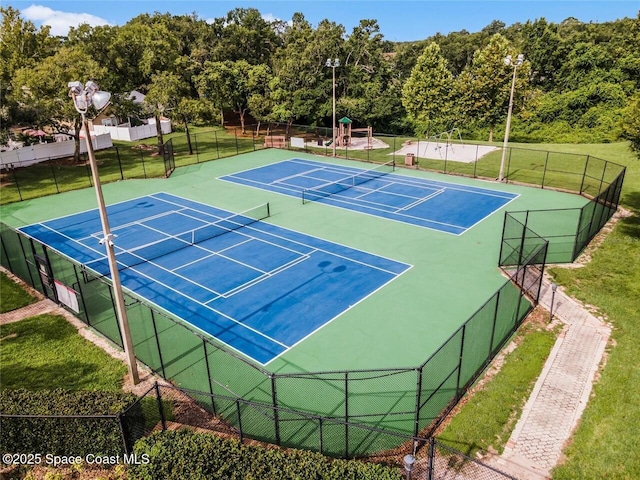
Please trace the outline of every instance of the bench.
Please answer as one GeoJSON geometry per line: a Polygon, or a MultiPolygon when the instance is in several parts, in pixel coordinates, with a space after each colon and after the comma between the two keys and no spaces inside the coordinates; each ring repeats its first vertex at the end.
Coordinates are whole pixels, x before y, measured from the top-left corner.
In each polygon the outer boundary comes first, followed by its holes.
{"type": "Polygon", "coordinates": [[[267,136],[266,138],[265,136],[265,141],[264,145],[267,149],[269,147],[276,148],[286,148],[286,137],[284,136],[267,136]]]}

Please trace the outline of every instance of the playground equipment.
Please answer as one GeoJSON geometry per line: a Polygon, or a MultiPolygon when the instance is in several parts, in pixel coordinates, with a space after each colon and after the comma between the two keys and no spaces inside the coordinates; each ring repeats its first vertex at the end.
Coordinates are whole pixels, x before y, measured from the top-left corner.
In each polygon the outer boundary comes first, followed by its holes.
{"type": "Polygon", "coordinates": [[[334,141],[336,141],[336,146],[341,147],[348,147],[352,146],[352,137],[354,133],[359,133],[366,132],[367,136],[367,145],[363,148],[369,149],[373,148],[373,141],[372,128],[371,126],[363,128],[352,128],[352,120],[347,117],[344,117],[338,120],[338,127],[337,132],[334,132],[334,141]]]}
{"type": "Polygon", "coordinates": [[[443,132],[438,135],[430,136],[427,137],[427,143],[426,150],[430,149],[429,148],[429,143],[434,139],[436,143],[435,147],[434,147],[442,159],[442,147],[444,146],[446,150],[450,148],[455,154],[454,145],[451,141],[452,136],[457,133],[459,144],[455,144],[461,146],[464,150],[464,143],[461,136],[460,130],[458,128],[454,128],[450,130],[443,132]],[[444,137],[446,140],[442,146],[440,143],[444,137]]]}

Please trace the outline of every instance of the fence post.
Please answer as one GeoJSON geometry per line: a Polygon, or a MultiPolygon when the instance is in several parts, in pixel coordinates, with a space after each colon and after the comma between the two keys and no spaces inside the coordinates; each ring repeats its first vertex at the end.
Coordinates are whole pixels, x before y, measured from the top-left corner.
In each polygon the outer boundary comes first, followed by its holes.
{"type": "Polygon", "coordinates": [[[56,189],[56,193],[60,193],[60,191],[58,186],[57,179],[55,174],[55,170],[52,162],[50,164],[52,175],[56,189]]]}
{"type": "Polygon", "coordinates": [[[89,315],[85,299],[85,295],[82,289],[82,286],[78,272],[77,266],[75,264],[71,264],[73,267],[76,280],[75,286],[77,286],[77,289],[80,295],[80,302],[82,306],[83,311],[86,322],[87,325],[92,326],[89,319],[89,315]]]}
{"type": "Polygon", "coordinates": [[[500,247],[499,254],[499,259],[498,259],[500,268],[502,265],[503,259],[502,257],[505,240],[506,229],[508,212],[505,211],[504,217],[502,234],[500,247]]]}
{"type": "Polygon", "coordinates": [[[349,433],[348,424],[349,419],[348,396],[348,371],[345,371],[345,458],[349,458],[349,433]]]}
{"type": "MultiPolygon", "coordinates": [[[[31,261],[29,261],[25,248],[23,243],[21,234],[16,231],[15,232],[17,236],[19,244],[22,251],[23,257],[25,261],[25,266],[29,275],[30,283],[33,288],[37,289],[36,286],[35,281],[33,277],[31,266],[34,266],[33,252],[32,251],[31,261]]],[[[26,242],[26,237],[24,237],[24,238],[26,242]]],[[[22,279],[25,280],[27,279],[22,279]]]]}
{"type": "Polygon", "coordinates": [[[586,177],[590,155],[587,155],[585,163],[585,167],[583,173],[580,189],[579,193],[581,196],[583,192],[584,182],[586,177]]]}
{"type": "Polygon", "coordinates": [[[166,431],[166,419],[164,414],[161,393],[158,382],[156,381],[154,386],[156,393],[157,404],[161,421],[162,429],[162,431],[166,431]]]}
{"type": "Polygon", "coordinates": [[[319,441],[319,453],[323,455],[323,436],[322,417],[318,417],[318,421],[319,441]]]}
{"type": "Polygon", "coordinates": [[[122,413],[118,413],[115,418],[117,419],[120,432],[123,443],[125,454],[130,454],[131,452],[129,447],[129,443],[127,439],[127,436],[125,431],[123,422],[122,417],[122,413]]]}
{"type": "Polygon", "coordinates": [[[462,327],[462,333],[460,349],[459,356],[458,371],[456,383],[456,398],[460,398],[460,392],[461,388],[460,383],[461,379],[461,375],[463,360],[464,346],[465,340],[466,326],[466,322],[462,327]]]}
{"type": "Polygon", "coordinates": [[[164,366],[164,362],[162,357],[162,353],[155,319],[155,315],[153,309],[149,308],[151,315],[153,329],[160,362],[160,366],[163,378],[166,378],[164,366]]]}
{"type": "Polygon", "coordinates": [[[241,414],[240,403],[239,399],[236,399],[236,411],[238,420],[239,438],[240,443],[243,443],[243,434],[242,425],[241,414]]]}
{"type": "Polygon", "coordinates": [[[543,171],[543,176],[542,181],[541,188],[544,189],[546,174],[548,164],[549,154],[551,152],[547,151],[546,154],[545,163],[543,171]]]}
{"type": "Polygon", "coordinates": [[[11,172],[12,170],[14,182],[19,195],[20,201],[22,201],[24,200],[22,196],[16,173],[15,174],[16,170],[15,165],[14,167],[13,164],[10,166],[11,172]]]}
{"type": "Polygon", "coordinates": [[[522,264],[522,260],[524,248],[524,243],[525,245],[527,226],[528,224],[529,210],[526,210],[525,220],[523,226],[523,232],[521,240],[520,247],[518,254],[518,261],[517,268],[519,268],[522,264]]]}
{"type": "Polygon", "coordinates": [[[217,158],[217,159],[221,159],[220,158],[219,144],[217,136],[217,131],[214,131],[214,138],[216,146],[217,158]]]}
{"type": "Polygon", "coordinates": [[[115,147],[117,160],[118,162],[120,172],[121,176],[121,180],[125,180],[124,175],[122,167],[121,160],[119,153],[119,148],[117,147],[115,147]]]}
{"type": "Polygon", "coordinates": [[[279,414],[277,402],[276,383],[276,379],[275,375],[271,374],[270,375],[272,394],[272,398],[274,421],[274,427],[276,444],[279,445],[281,444],[279,424],[279,414]]]}
{"type": "Polygon", "coordinates": [[[206,368],[208,383],[209,387],[209,391],[211,395],[211,401],[213,413],[215,415],[217,415],[215,404],[214,392],[213,392],[211,376],[210,368],[207,351],[207,341],[203,338],[203,342],[204,356],[206,368]]]}
{"type": "Polygon", "coordinates": [[[496,305],[494,311],[493,322],[489,347],[488,358],[491,358],[493,355],[493,342],[494,344],[496,326],[498,313],[499,311],[500,297],[501,289],[496,292],[496,305]]]}
{"type": "Polygon", "coordinates": [[[435,449],[435,438],[430,436],[429,443],[428,465],[427,472],[427,480],[432,480],[434,477],[434,471],[435,449]]]}
{"type": "Polygon", "coordinates": [[[416,402],[414,424],[414,431],[413,436],[417,438],[419,431],[419,427],[421,404],[421,398],[422,376],[422,372],[425,365],[421,365],[416,371],[418,376],[416,384],[416,402]]]}
{"type": "Polygon", "coordinates": [[[237,133],[237,128],[234,128],[234,134],[236,149],[236,154],[239,154],[238,138],[237,133]]]}
{"type": "Polygon", "coordinates": [[[5,225],[4,224],[0,224],[0,246],[2,248],[2,252],[6,261],[7,265],[10,272],[15,274],[15,271],[11,264],[11,262],[10,257],[6,248],[6,242],[5,238],[3,238],[1,234],[4,229],[1,228],[5,225]]]}

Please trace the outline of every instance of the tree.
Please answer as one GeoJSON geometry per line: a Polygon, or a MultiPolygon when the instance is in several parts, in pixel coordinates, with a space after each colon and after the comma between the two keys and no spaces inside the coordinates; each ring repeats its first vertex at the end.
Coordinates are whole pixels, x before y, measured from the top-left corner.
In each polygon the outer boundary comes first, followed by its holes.
{"type": "Polygon", "coordinates": [[[269,86],[272,78],[271,69],[266,65],[255,65],[249,71],[247,104],[252,115],[258,122],[257,134],[260,135],[260,122],[271,120],[273,105],[269,86]]]}
{"type": "Polygon", "coordinates": [[[79,151],[80,144],[79,135],[82,127],[80,117],[68,95],[69,89],[67,84],[71,81],[82,81],[93,80],[100,85],[101,78],[107,75],[106,68],[98,64],[84,49],[77,47],[62,47],[56,54],[46,58],[33,67],[20,69],[13,78],[13,89],[21,92],[20,101],[23,105],[30,106],[37,114],[39,126],[49,125],[60,131],[66,130],[66,123],[74,124],[76,148],[74,156],[77,162],[80,158],[79,151]]]}
{"type": "Polygon", "coordinates": [[[22,19],[19,11],[10,7],[0,7],[2,19],[0,26],[0,117],[5,125],[10,125],[16,121],[24,120],[24,109],[18,108],[17,101],[21,95],[20,91],[13,91],[12,86],[12,80],[16,72],[20,69],[33,67],[45,58],[53,54],[60,43],[49,35],[50,26],[43,26],[37,29],[33,23],[22,19]]]}
{"type": "MultiPolygon", "coordinates": [[[[329,118],[332,110],[332,70],[325,66],[327,58],[346,58],[343,54],[343,27],[327,20],[322,20],[315,31],[301,13],[295,13],[292,19],[292,25],[284,32],[284,47],[273,56],[273,67],[274,77],[270,84],[271,96],[273,103],[273,118],[278,121],[285,121],[290,124],[296,120],[316,125],[319,118],[329,118]]],[[[339,95],[341,82],[340,68],[336,69],[337,95],[339,95]]]]}
{"type": "Polygon", "coordinates": [[[625,110],[622,122],[622,137],[630,141],[631,143],[631,149],[635,151],[640,159],[640,94],[636,94],[629,105],[625,110]]]}
{"type": "Polygon", "coordinates": [[[237,8],[228,12],[225,18],[219,18],[214,21],[214,27],[219,33],[219,41],[216,45],[213,54],[213,59],[217,61],[238,61],[243,60],[253,65],[269,63],[272,54],[281,46],[281,41],[276,33],[278,22],[271,22],[266,20],[256,8],[237,8]]]}
{"type": "Polygon", "coordinates": [[[172,110],[178,106],[181,100],[188,92],[188,88],[176,74],[169,72],[162,72],[153,75],[145,98],[145,102],[155,119],[158,150],[162,155],[164,142],[161,126],[161,119],[167,112],[172,110]]]}
{"type": "Polygon", "coordinates": [[[556,76],[560,69],[566,52],[566,48],[562,39],[558,33],[557,25],[548,23],[543,17],[533,22],[529,21],[524,24],[521,31],[522,39],[522,51],[526,52],[528,61],[531,63],[531,84],[538,85],[548,90],[554,85],[556,76]]]}
{"type": "Polygon", "coordinates": [[[352,33],[344,43],[344,59],[341,68],[342,90],[339,95],[338,108],[345,114],[359,123],[377,128],[386,128],[398,116],[404,116],[400,98],[400,81],[395,74],[392,63],[385,58],[389,55],[384,52],[385,45],[376,20],[361,20],[358,26],[353,28],[352,33]]]}
{"type": "MultiPolygon", "coordinates": [[[[474,55],[472,64],[457,78],[456,85],[461,111],[469,120],[489,127],[489,141],[493,141],[495,126],[507,116],[510,95],[510,91],[514,67],[505,65],[504,60],[508,53],[515,59],[517,53],[510,48],[509,43],[502,35],[496,34],[490,40],[486,47],[477,51],[474,55]]],[[[530,64],[526,60],[518,69],[514,101],[514,114],[523,106],[523,100],[528,94],[528,82],[530,71],[530,64]]]]}
{"type": "Polygon", "coordinates": [[[224,126],[224,109],[232,106],[231,99],[232,95],[233,83],[232,77],[233,73],[231,66],[232,62],[206,62],[203,72],[196,78],[196,82],[200,96],[204,98],[216,109],[220,112],[220,118],[221,126],[224,126]]]}
{"type": "Polygon", "coordinates": [[[448,128],[454,119],[452,98],[453,88],[453,78],[451,73],[448,69],[446,60],[440,55],[440,49],[436,43],[431,43],[425,47],[412,71],[411,75],[404,85],[402,91],[402,102],[410,119],[423,133],[426,129],[432,131],[440,131],[448,128]]]}

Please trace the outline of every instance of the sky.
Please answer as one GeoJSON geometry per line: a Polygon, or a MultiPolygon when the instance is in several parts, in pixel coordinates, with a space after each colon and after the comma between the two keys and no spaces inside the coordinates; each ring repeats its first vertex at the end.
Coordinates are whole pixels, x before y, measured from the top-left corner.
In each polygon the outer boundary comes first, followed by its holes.
{"type": "Polygon", "coordinates": [[[411,41],[424,39],[439,32],[445,35],[463,29],[473,33],[479,31],[494,20],[500,20],[508,26],[518,22],[522,23],[544,17],[548,21],[558,23],[571,16],[585,23],[591,22],[600,23],[628,17],[635,18],[640,10],[640,0],[571,0],[503,0],[483,1],[454,0],[442,1],[416,0],[297,0],[255,0],[251,1],[197,0],[168,1],[162,0],[94,0],[74,1],[34,0],[30,1],[14,0],[0,0],[0,5],[20,10],[22,17],[33,22],[38,27],[44,24],[50,25],[52,35],[66,35],[70,26],[76,26],[82,23],[93,25],[122,25],[139,14],[157,12],[178,15],[195,13],[201,19],[210,20],[221,17],[234,8],[257,8],[266,19],[290,20],[294,12],[301,12],[314,27],[324,18],[343,25],[348,35],[361,19],[376,19],[385,40],[394,41],[411,41]]]}

